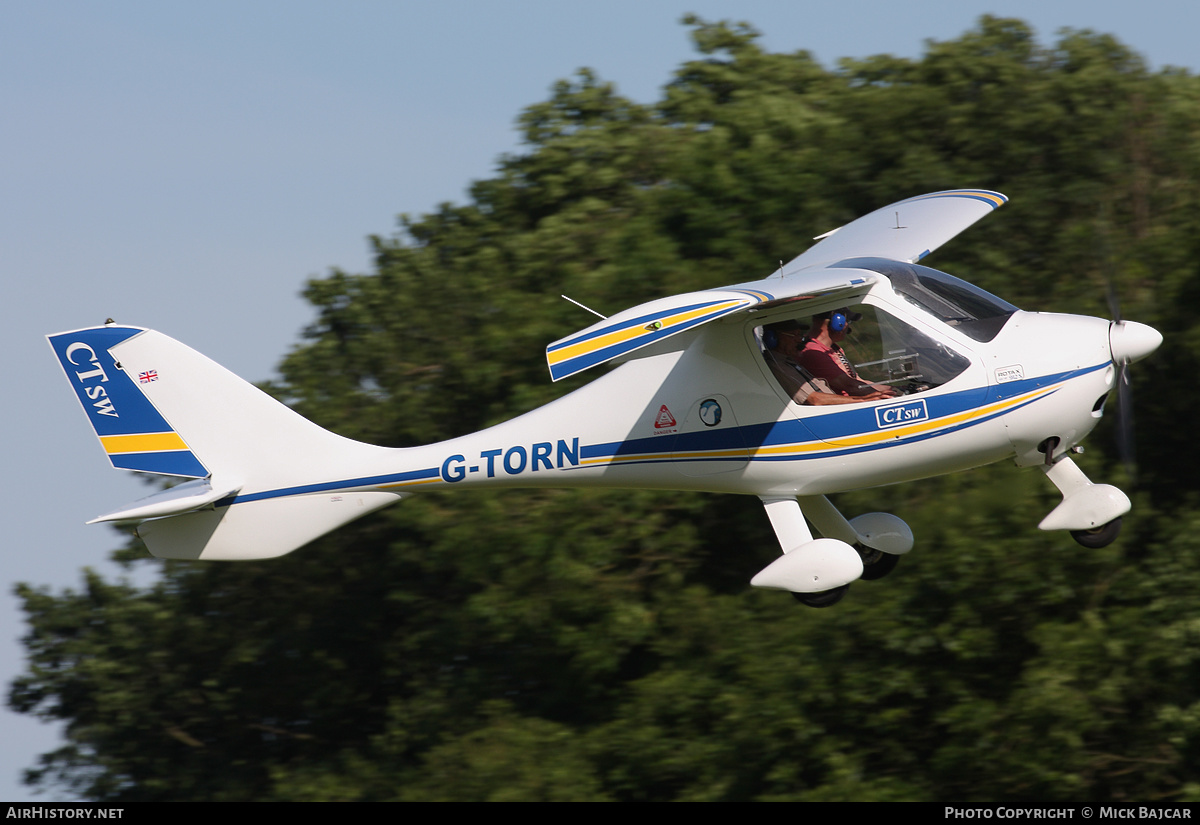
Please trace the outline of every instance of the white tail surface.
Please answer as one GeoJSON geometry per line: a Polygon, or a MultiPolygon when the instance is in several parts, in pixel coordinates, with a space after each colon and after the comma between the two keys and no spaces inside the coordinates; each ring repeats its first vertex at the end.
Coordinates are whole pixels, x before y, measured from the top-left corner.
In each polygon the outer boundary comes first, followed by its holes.
{"type": "Polygon", "coordinates": [[[400,451],[356,442],[323,429],[203,355],[159,332],[132,327],[105,326],[49,336],[50,342],[114,467],[199,479],[141,500],[93,521],[141,522],[137,531],[155,556],[171,558],[242,560],[280,556],[348,522],[398,500],[402,494],[375,490],[352,490],[347,486],[370,486],[370,475],[383,467],[395,467],[400,451]],[[340,484],[339,479],[360,480],[360,485],[340,484]]]}
{"type": "Polygon", "coordinates": [[[253,501],[144,522],[136,530],[152,554],[161,558],[217,560],[246,560],[272,558],[283,555],[351,521],[399,500],[401,494],[377,491],[336,494],[311,494],[253,501]]]}
{"type": "Polygon", "coordinates": [[[344,438],[321,428],[205,356],[159,332],[147,330],[114,346],[111,351],[127,375],[153,373],[156,380],[138,385],[144,395],[183,438],[211,473],[215,486],[242,485],[244,492],[295,485],[314,478],[316,466],[324,477],[341,465],[352,471],[383,449],[344,438]]]}

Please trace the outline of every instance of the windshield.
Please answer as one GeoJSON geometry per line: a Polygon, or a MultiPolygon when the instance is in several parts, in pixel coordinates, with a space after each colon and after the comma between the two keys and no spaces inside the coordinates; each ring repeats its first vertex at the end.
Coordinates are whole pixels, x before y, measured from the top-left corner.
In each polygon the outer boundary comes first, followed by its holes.
{"type": "Polygon", "coordinates": [[[855,258],[839,262],[836,266],[864,269],[880,273],[888,278],[897,294],[977,341],[988,342],[995,338],[1017,307],[967,282],[943,272],[924,266],[877,258],[855,258]]]}

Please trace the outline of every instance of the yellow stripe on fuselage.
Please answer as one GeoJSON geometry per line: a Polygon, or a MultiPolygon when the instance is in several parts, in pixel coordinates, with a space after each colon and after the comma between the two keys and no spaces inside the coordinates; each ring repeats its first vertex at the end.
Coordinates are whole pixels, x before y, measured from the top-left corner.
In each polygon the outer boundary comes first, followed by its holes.
{"type": "Polygon", "coordinates": [[[760,448],[754,451],[754,456],[798,452],[811,452],[818,449],[829,449],[830,445],[837,447],[852,447],[867,446],[892,440],[901,439],[949,427],[975,419],[997,414],[1027,402],[1035,400],[1055,390],[1060,385],[1054,385],[985,406],[932,420],[853,436],[836,437],[828,442],[816,442],[760,448]]]}
{"type": "Polygon", "coordinates": [[[188,446],[178,434],[174,432],[105,436],[100,437],[100,441],[108,454],[117,454],[187,450],[188,446]]]}
{"type": "Polygon", "coordinates": [[[706,451],[617,455],[585,459],[579,463],[584,466],[611,465],[629,462],[690,459],[747,458],[794,455],[834,451],[847,447],[861,447],[904,438],[950,427],[976,419],[998,414],[1028,402],[1034,401],[1056,390],[1062,384],[1056,384],[981,407],[927,421],[866,433],[836,437],[828,441],[817,440],[746,449],[730,449],[715,451],[706,451]]]}
{"type": "Polygon", "coordinates": [[[435,477],[382,484],[378,485],[374,489],[381,490],[402,487],[409,487],[418,485],[442,482],[444,480],[440,475],[435,477]]]}

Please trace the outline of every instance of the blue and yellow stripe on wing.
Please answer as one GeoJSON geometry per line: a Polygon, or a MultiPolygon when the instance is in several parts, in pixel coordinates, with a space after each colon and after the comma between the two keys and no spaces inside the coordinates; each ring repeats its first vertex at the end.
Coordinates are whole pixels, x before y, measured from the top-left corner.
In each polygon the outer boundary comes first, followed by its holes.
{"type": "Polygon", "coordinates": [[[974,199],[990,204],[994,210],[1002,206],[1009,200],[1006,196],[1000,193],[988,190],[974,189],[961,189],[957,190],[951,190],[913,197],[901,203],[907,203],[938,198],[957,197],[974,199]]]}
{"type": "Polygon", "coordinates": [[[547,347],[547,361],[553,381],[559,380],[679,333],[772,298],[769,293],[755,290],[729,290],[738,294],[736,298],[727,293],[721,298],[661,309],[624,320],[614,320],[596,325],[547,347]]]}
{"type": "Polygon", "coordinates": [[[765,291],[739,288],[740,289],[725,289],[724,292],[733,292],[743,294],[754,298],[756,302],[766,302],[775,300],[775,296],[765,291]]]}

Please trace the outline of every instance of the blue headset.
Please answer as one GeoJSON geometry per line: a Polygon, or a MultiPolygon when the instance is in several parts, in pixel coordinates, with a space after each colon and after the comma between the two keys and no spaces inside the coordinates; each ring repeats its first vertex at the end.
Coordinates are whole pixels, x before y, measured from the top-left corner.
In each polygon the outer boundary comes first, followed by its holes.
{"type": "MultiPolygon", "coordinates": [[[[840,332],[848,328],[849,324],[849,320],[844,313],[838,311],[832,313],[829,320],[830,324],[830,330],[834,332],[840,332]]],[[[766,349],[773,350],[777,347],[779,340],[777,331],[773,329],[764,329],[762,335],[762,341],[763,345],[766,349]]]]}

